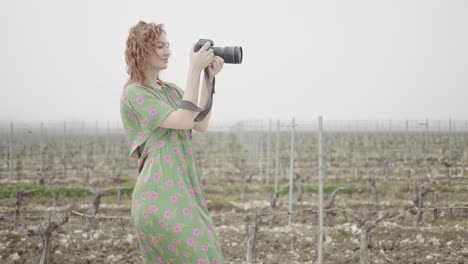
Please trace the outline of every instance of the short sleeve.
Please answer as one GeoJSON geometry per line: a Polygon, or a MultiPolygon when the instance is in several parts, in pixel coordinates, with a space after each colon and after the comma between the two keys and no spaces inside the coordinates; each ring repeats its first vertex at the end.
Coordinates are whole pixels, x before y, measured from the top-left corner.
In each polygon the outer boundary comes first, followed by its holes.
{"type": "Polygon", "coordinates": [[[128,88],[128,92],[127,94],[129,103],[133,109],[141,125],[142,130],[146,134],[150,134],[154,132],[161,124],[170,113],[177,109],[170,105],[163,99],[166,97],[159,92],[150,90],[147,88],[139,86],[132,86],[128,88]]]}
{"type": "Polygon", "coordinates": [[[180,99],[182,99],[184,94],[184,90],[183,90],[178,86],[174,83],[170,82],[166,82],[170,87],[177,90],[179,95],[180,95],[180,99]]]}
{"type": "Polygon", "coordinates": [[[167,117],[170,113],[176,109],[168,103],[165,94],[161,91],[154,91],[148,88],[136,85],[137,84],[129,84],[124,90],[120,100],[121,112],[121,116],[129,146],[129,153],[130,157],[140,158],[145,155],[144,149],[139,148],[153,135],[155,131],[167,117]]]}

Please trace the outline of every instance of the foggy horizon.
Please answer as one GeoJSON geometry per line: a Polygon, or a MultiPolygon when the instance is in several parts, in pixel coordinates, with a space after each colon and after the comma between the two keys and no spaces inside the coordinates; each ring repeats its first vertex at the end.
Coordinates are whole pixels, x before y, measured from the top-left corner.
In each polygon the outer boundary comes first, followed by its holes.
{"type": "Polygon", "coordinates": [[[148,1],[91,1],[69,2],[48,0],[44,1],[19,1],[2,3],[0,27],[8,40],[2,43],[3,101],[0,111],[0,122],[40,122],[79,121],[120,122],[119,101],[122,88],[128,77],[125,69],[124,48],[129,29],[140,20],[164,24],[172,53],[167,69],[161,72],[161,79],[175,83],[185,91],[190,46],[200,38],[211,38],[217,46],[242,46],[244,53],[242,64],[226,64],[217,77],[211,118],[211,122],[259,119],[304,120],[316,121],[319,115],[325,120],[450,120],[468,120],[466,101],[468,97],[468,27],[468,3],[463,1],[326,1],[238,1],[235,5],[216,1],[187,2],[179,1],[162,2],[148,1]]]}

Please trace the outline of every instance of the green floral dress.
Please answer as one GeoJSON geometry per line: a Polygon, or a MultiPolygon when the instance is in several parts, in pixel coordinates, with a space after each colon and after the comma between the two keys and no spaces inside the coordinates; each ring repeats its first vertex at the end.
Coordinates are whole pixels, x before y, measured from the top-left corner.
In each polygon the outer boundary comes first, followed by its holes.
{"type": "Polygon", "coordinates": [[[145,263],[157,264],[194,264],[215,264],[224,263],[221,247],[206,205],[205,193],[202,185],[199,180],[191,145],[191,130],[181,130],[159,127],[168,114],[177,109],[178,103],[182,100],[183,90],[172,83],[165,83],[161,90],[153,89],[132,82],[124,88],[120,100],[120,112],[129,149],[129,156],[138,159],[137,163],[139,174],[132,196],[131,214],[136,231],[140,251],[145,263]]]}

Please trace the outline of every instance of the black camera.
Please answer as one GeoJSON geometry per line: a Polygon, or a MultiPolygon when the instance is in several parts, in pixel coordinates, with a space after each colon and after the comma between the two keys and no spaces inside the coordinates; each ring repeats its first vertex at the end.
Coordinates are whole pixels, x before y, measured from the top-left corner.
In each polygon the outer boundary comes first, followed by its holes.
{"type": "Polygon", "coordinates": [[[200,39],[196,44],[194,48],[195,53],[196,52],[207,42],[211,43],[209,48],[212,48],[214,52],[214,55],[223,58],[224,62],[224,63],[235,64],[240,64],[242,61],[243,56],[242,47],[238,46],[228,47],[214,47],[214,43],[212,40],[208,39],[200,39]]]}

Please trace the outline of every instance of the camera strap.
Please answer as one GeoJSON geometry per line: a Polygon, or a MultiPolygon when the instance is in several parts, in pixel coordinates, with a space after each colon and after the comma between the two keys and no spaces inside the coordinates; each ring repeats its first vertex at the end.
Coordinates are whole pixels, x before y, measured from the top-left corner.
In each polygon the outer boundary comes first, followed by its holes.
{"type": "Polygon", "coordinates": [[[204,109],[202,109],[197,106],[192,102],[187,100],[183,100],[179,103],[178,108],[186,109],[191,111],[200,112],[195,118],[196,119],[193,120],[198,122],[203,120],[207,116],[210,111],[212,107],[213,99],[213,95],[215,92],[215,79],[213,76],[213,81],[212,86],[209,81],[209,76],[207,68],[205,68],[204,73],[205,80],[209,95],[208,102],[208,106],[204,109]]]}

